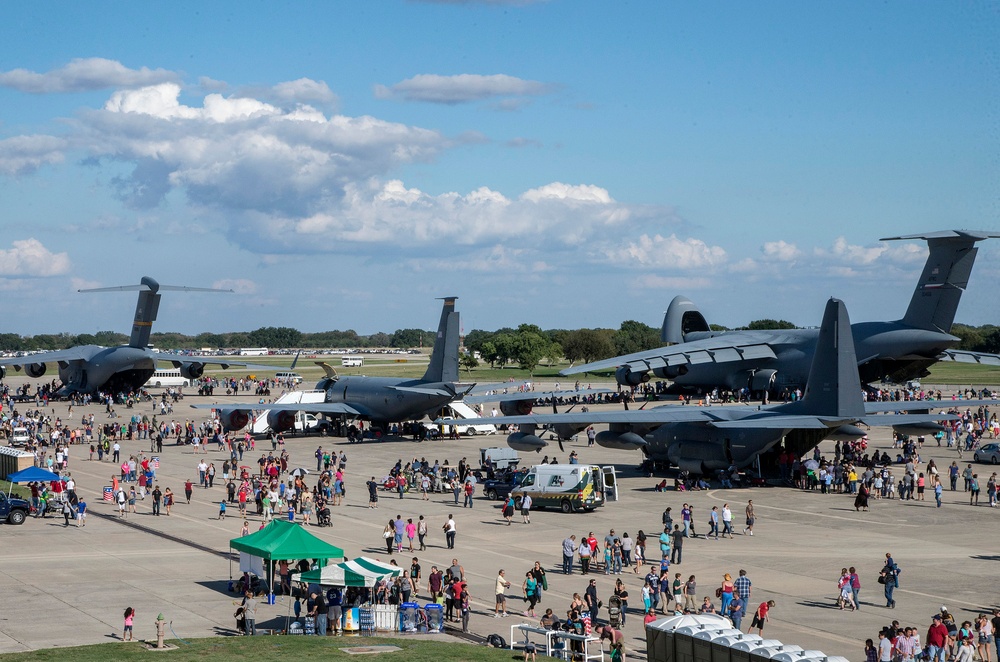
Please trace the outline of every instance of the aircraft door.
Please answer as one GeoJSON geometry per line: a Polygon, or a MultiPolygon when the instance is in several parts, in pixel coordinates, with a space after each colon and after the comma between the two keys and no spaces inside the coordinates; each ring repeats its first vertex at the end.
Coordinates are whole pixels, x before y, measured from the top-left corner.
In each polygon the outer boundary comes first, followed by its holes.
{"type": "Polygon", "coordinates": [[[612,500],[617,501],[618,497],[616,473],[614,466],[601,466],[603,491],[604,491],[606,500],[612,500]]]}

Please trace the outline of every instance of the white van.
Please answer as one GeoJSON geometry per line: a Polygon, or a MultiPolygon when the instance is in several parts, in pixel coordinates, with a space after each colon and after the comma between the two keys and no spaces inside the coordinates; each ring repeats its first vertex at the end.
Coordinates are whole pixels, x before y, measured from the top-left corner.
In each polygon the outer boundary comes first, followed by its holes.
{"type": "Polygon", "coordinates": [[[186,387],[190,386],[190,380],[182,376],[181,372],[179,368],[157,369],[146,383],[144,387],[186,387]]]}
{"type": "Polygon", "coordinates": [[[275,379],[280,382],[290,382],[297,385],[303,383],[303,378],[297,372],[284,371],[275,373],[275,379]]]}
{"type": "Polygon", "coordinates": [[[602,467],[595,465],[569,464],[543,464],[532,467],[512,492],[516,506],[519,510],[523,495],[530,494],[532,501],[532,507],[558,507],[565,513],[581,510],[589,511],[605,504],[608,492],[614,492],[614,467],[602,467]]]}
{"type": "Polygon", "coordinates": [[[14,427],[10,439],[10,446],[26,446],[31,440],[31,436],[26,427],[14,427]]]}

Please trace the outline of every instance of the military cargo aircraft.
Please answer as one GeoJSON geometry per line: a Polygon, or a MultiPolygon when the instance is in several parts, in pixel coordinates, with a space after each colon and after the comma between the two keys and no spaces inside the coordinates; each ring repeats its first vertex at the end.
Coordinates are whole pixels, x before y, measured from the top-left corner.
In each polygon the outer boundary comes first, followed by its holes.
{"type": "Polygon", "coordinates": [[[4,377],[8,366],[24,371],[29,377],[40,378],[46,374],[48,362],[58,364],[58,377],[62,383],[58,394],[106,392],[110,393],[129,392],[141,388],[153,374],[159,361],[173,364],[186,379],[196,379],[202,376],[206,364],[218,365],[225,369],[232,366],[253,368],[259,370],[274,370],[282,368],[232,361],[219,357],[188,357],[155,352],[148,347],[152,323],[156,318],[162,291],[209,292],[233,292],[229,290],[162,285],[152,278],[144,276],[138,285],[78,290],[87,292],[139,291],[138,299],[131,333],[128,345],[116,347],[84,345],[63,350],[40,352],[21,357],[0,359],[0,378],[4,377]]]}
{"type": "MultiPolygon", "coordinates": [[[[673,381],[667,393],[706,393],[716,388],[739,391],[747,387],[752,394],[767,392],[774,396],[804,388],[818,336],[818,329],[712,331],[702,314],[689,299],[679,296],[672,301],[664,317],[662,339],[677,344],[564,369],[562,375],[615,369],[617,383],[632,387],[648,381],[653,376],[673,381]]],[[[988,238],[1000,238],[1000,234],[957,230],[885,238],[881,241],[922,239],[928,242],[929,255],[904,317],[896,321],[855,323],[851,328],[857,352],[858,368],[862,384],[883,380],[899,383],[928,375],[927,367],[941,360],[1000,365],[1000,356],[954,350],[960,339],[949,333],[962,295],[967,286],[978,249],[974,244],[988,238]]]]}
{"type": "Polygon", "coordinates": [[[482,420],[517,425],[519,430],[508,437],[508,444],[519,451],[540,450],[548,444],[537,431],[540,426],[575,426],[578,430],[593,424],[609,424],[609,430],[598,433],[596,442],[605,447],[623,450],[640,450],[655,462],[670,463],[693,473],[705,473],[734,466],[742,468],[782,441],[794,452],[804,453],[829,436],[855,424],[927,426],[932,429],[942,420],[953,420],[956,416],[943,414],[880,414],[886,411],[926,410],[945,407],[948,403],[865,403],[858,374],[854,340],[846,307],[842,301],[830,298],[817,336],[804,396],[796,402],[768,407],[699,407],[664,405],[645,410],[601,411],[555,414],[536,414],[487,419],[468,419],[466,423],[475,424],[482,420]]]}

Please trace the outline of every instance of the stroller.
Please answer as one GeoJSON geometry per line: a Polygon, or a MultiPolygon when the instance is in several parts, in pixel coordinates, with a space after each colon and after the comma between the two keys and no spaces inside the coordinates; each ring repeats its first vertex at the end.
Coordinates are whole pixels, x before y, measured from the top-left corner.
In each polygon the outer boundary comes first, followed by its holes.
{"type": "Polygon", "coordinates": [[[615,629],[620,629],[621,625],[621,610],[622,602],[620,596],[614,595],[608,599],[608,620],[611,627],[615,629]]]}
{"type": "Polygon", "coordinates": [[[332,526],[332,522],[331,511],[329,507],[324,506],[323,508],[317,511],[317,525],[321,527],[328,526],[332,526]]]}

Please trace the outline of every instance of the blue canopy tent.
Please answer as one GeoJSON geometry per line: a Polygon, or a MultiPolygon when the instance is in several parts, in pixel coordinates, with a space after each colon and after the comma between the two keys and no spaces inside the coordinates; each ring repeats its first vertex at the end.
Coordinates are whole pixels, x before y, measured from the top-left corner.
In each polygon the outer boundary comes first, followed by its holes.
{"type": "Polygon", "coordinates": [[[10,482],[10,488],[8,493],[9,498],[13,484],[19,483],[44,482],[58,481],[63,479],[59,475],[50,471],[36,467],[30,467],[21,471],[8,475],[6,479],[10,482]]]}

